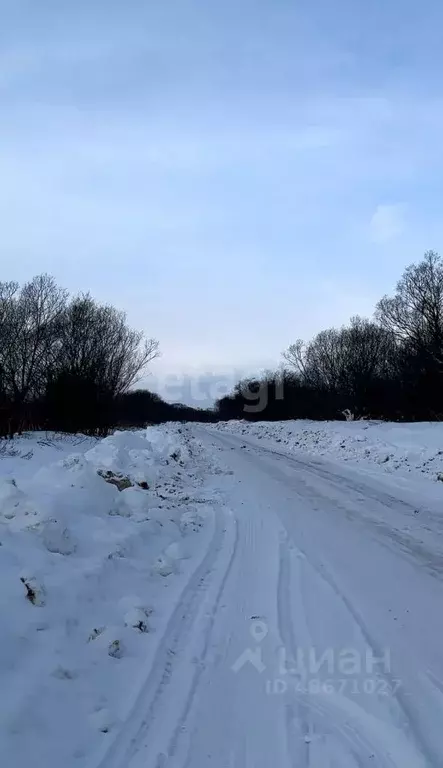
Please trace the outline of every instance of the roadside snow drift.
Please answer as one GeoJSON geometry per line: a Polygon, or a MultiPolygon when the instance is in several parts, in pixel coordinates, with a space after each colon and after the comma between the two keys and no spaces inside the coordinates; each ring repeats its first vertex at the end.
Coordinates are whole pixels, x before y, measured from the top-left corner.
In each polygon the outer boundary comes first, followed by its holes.
{"type": "Polygon", "coordinates": [[[402,475],[417,474],[435,480],[443,481],[443,423],[409,423],[405,424],[370,421],[338,421],[324,422],[299,420],[278,422],[258,422],[236,421],[222,422],[217,425],[218,429],[251,438],[273,446],[281,452],[290,452],[301,451],[358,465],[363,469],[370,469],[371,465],[376,465],[386,472],[402,475]]]}
{"type": "Polygon", "coordinates": [[[119,432],[99,442],[85,439],[30,437],[7,445],[0,460],[0,629],[1,637],[0,678],[2,693],[0,708],[0,765],[17,767],[79,765],[103,746],[102,742],[125,717],[135,697],[141,672],[152,660],[158,640],[188,573],[205,553],[213,522],[213,498],[201,488],[204,476],[220,469],[206,460],[197,441],[190,438],[186,427],[173,426],[134,432],[119,432]]]}

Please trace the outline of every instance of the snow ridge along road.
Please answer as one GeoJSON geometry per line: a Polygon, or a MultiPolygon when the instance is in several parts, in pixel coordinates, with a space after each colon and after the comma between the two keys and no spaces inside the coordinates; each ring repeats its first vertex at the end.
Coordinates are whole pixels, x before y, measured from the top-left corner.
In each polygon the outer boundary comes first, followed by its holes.
{"type": "Polygon", "coordinates": [[[253,422],[241,421],[219,422],[216,428],[222,432],[244,435],[249,440],[255,439],[260,444],[288,454],[299,454],[303,452],[348,463],[368,472],[380,474],[380,470],[386,473],[399,476],[427,478],[432,481],[443,480],[443,425],[438,422],[408,423],[393,423],[367,420],[347,421],[333,421],[289,420],[272,422],[253,422]]]}
{"type": "MultiPolygon", "coordinates": [[[[140,726],[156,710],[174,670],[174,652],[183,644],[200,608],[222,570],[223,559],[229,555],[231,531],[235,531],[235,521],[218,502],[216,492],[204,487],[212,473],[222,472],[212,455],[206,455],[185,426],[173,425],[134,432],[118,432],[101,441],[32,433],[8,445],[0,464],[0,572],[3,580],[0,595],[0,682],[7,693],[0,701],[0,764],[23,768],[35,763],[51,768],[56,766],[105,765],[119,749],[125,755],[125,732],[138,734],[137,716],[143,710],[140,726]]],[[[197,636],[205,636],[203,623],[197,636]]]]}

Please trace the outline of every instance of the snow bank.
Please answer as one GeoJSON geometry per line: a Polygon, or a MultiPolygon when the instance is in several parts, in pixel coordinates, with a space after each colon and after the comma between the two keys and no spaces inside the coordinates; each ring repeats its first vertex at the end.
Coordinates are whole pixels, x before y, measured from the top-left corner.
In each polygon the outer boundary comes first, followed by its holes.
{"type": "Polygon", "coordinates": [[[36,764],[45,766],[76,765],[93,752],[122,719],[141,667],[155,653],[156,641],[171,612],[184,581],[205,552],[211,535],[214,498],[202,488],[205,475],[217,469],[206,460],[203,450],[183,426],[152,428],[137,432],[119,432],[99,442],[89,441],[40,444],[40,436],[24,440],[33,457],[21,458],[21,450],[0,462],[0,613],[1,631],[0,680],[3,693],[0,704],[0,764],[23,768],[36,764]],[[44,464],[45,456],[63,456],[56,463],[44,464]],[[65,446],[79,447],[81,452],[69,453],[65,446]]]}
{"type": "Polygon", "coordinates": [[[276,449],[287,452],[302,451],[367,467],[378,465],[387,473],[408,474],[419,474],[434,480],[443,480],[443,423],[410,423],[406,424],[366,421],[343,422],[339,421],[323,422],[301,420],[295,421],[250,423],[243,421],[233,421],[220,423],[217,428],[272,445],[276,449]]]}

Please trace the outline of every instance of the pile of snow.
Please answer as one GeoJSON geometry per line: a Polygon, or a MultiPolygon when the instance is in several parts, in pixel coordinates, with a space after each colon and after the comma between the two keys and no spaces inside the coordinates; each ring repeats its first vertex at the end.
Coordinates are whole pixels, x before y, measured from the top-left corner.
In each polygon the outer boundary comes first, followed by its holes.
{"type": "Polygon", "coordinates": [[[242,435],[248,438],[266,443],[275,449],[286,452],[302,451],[367,467],[373,464],[381,466],[385,472],[404,474],[415,473],[436,480],[443,480],[443,423],[409,423],[405,424],[373,421],[329,421],[324,422],[300,420],[298,421],[268,422],[253,423],[242,421],[223,422],[217,425],[218,429],[242,435]]]}
{"type": "Polygon", "coordinates": [[[62,448],[53,441],[39,446],[39,436],[22,440],[32,447],[33,457],[22,458],[21,448],[0,462],[0,605],[1,627],[0,682],[3,694],[0,705],[0,763],[20,768],[35,764],[45,766],[80,765],[122,721],[143,666],[154,656],[158,639],[188,576],[205,553],[213,525],[214,497],[202,487],[206,474],[214,470],[197,441],[191,438],[186,427],[175,425],[136,432],[119,432],[101,441],[80,441],[80,451],[72,454],[73,441],[66,439],[62,448]],[[46,454],[63,456],[56,463],[44,464],[46,454]]]}

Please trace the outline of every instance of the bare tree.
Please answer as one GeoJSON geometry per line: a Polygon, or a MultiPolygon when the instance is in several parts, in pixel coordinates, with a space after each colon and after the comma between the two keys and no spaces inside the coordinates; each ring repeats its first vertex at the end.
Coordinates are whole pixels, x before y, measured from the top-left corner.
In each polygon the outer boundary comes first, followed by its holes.
{"type": "Polygon", "coordinates": [[[335,394],[340,408],[344,407],[359,411],[363,409],[365,403],[370,401],[371,392],[380,380],[387,378],[393,366],[396,352],[395,338],[392,333],[373,322],[357,316],[351,319],[350,324],[339,329],[332,328],[321,332],[309,343],[297,342],[284,353],[284,357],[295,370],[302,383],[310,388],[335,394]]]}
{"type": "Polygon", "coordinates": [[[152,339],[145,341],[142,333],[127,327],[125,314],[110,306],[98,304],[87,294],[74,298],[66,308],[61,325],[60,341],[54,366],[47,371],[47,404],[53,420],[63,424],[65,429],[72,431],[80,430],[105,434],[115,421],[115,400],[129,390],[137,381],[150,361],[158,355],[158,342],[152,339]]]}
{"type": "Polygon", "coordinates": [[[396,294],[392,297],[384,296],[377,305],[376,312],[376,317],[383,326],[393,332],[400,341],[407,342],[412,345],[418,350],[426,349],[441,362],[442,358],[443,336],[443,260],[435,251],[428,251],[425,255],[423,261],[418,264],[412,264],[406,269],[396,288],[396,294]]]}
{"type": "Polygon", "coordinates": [[[306,343],[301,339],[297,339],[297,341],[289,346],[288,349],[283,352],[283,358],[295,372],[298,375],[302,378],[306,376],[306,343]]]}
{"type": "Polygon", "coordinates": [[[26,402],[42,393],[45,384],[46,370],[55,352],[59,336],[59,329],[66,303],[67,293],[57,286],[53,278],[47,275],[39,275],[19,289],[14,283],[4,284],[0,293],[0,319],[2,327],[3,342],[0,351],[0,365],[3,376],[5,390],[10,400],[10,432],[20,427],[23,421],[26,402]]]}
{"type": "Polygon", "coordinates": [[[82,295],[73,299],[65,312],[63,325],[59,359],[59,365],[74,374],[92,377],[105,386],[116,396],[123,393],[136,383],[149,363],[159,355],[158,342],[153,339],[145,340],[142,332],[135,331],[127,326],[125,313],[121,312],[110,306],[97,304],[89,295],[82,295]]]}
{"type": "Polygon", "coordinates": [[[145,340],[143,334],[128,327],[125,314],[111,307],[98,304],[88,295],[82,295],[68,302],[68,293],[57,286],[53,278],[47,275],[39,275],[20,288],[17,283],[0,283],[0,435],[12,435],[27,422],[46,419],[42,414],[46,410],[57,420],[61,419],[73,427],[81,420],[91,426],[110,422],[114,399],[132,387],[145,370],[148,363],[158,355],[158,343],[152,339],[145,340]],[[73,411],[74,399],[77,406],[76,416],[69,417],[69,412],[73,411]]]}
{"type": "Polygon", "coordinates": [[[7,351],[11,348],[13,336],[12,320],[14,305],[14,299],[19,287],[18,283],[12,282],[4,282],[0,284],[0,437],[6,437],[10,431],[11,412],[10,385],[8,378],[8,366],[7,351]]]}
{"type": "Polygon", "coordinates": [[[293,366],[305,385],[322,388],[333,389],[338,385],[339,374],[343,356],[343,339],[340,330],[332,328],[319,332],[313,340],[306,344],[299,340],[288,348],[283,357],[293,366]]]}

